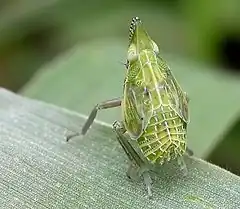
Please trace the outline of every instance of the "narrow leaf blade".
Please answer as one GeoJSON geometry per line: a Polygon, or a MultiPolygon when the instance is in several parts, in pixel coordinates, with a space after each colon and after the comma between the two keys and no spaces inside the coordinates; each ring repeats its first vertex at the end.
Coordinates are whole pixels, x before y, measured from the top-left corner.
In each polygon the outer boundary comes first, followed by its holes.
{"type": "Polygon", "coordinates": [[[175,163],[163,167],[154,181],[153,192],[153,199],[148,199],[142,182],[129,181],[125,174],[128,165],[126,162],[127,158],[117,141],[110,127],[98,122],[93,125],[86,137],[77,139],[67,143],[64,137],[67,132],[76,131],[80,129],[86,118],[80,115],[52,105],[18,96],[6,90],[0,89],[0,155],[1,165],[0,188],[0,204],[2,208],[113,208],[160,208],[237,208],[240,204],[240,179],[234,174],[196,158],[185,158],[189,172],[188,177],[183,177],[175,163]]]}

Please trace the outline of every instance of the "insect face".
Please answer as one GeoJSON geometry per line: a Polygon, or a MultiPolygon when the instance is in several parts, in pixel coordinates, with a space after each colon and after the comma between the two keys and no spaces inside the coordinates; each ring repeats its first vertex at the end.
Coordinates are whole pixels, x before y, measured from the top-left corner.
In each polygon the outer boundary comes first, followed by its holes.
{"type": "Polygon", "coordinates": [[[132,63],[137,60],[141,53],[142,52],[145,50],[147,50],[155,52],[157,54],[159,53],[159,49],[157,45],[150,37],[144,28],[142,23],[140,19],[137,17],[136,17],[132,19],[129,30],[129,45],[127,59],[130,63],[132,63]]]}

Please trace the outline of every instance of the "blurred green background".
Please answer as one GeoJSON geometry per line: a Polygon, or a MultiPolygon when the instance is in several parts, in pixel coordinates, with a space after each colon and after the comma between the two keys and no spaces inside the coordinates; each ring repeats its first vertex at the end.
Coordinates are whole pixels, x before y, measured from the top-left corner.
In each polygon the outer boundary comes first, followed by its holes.
{"type": "MultiPolygon", "coordinates": [[[[184,0],[114,1],[104,0],[100,1],[62,0],[1,0],[0,5],[0,86],[33,98],[44,100],[73,110],[87,114],[95,103],[121,94],[122,83],[125,72],[122,64],[125,60],[127,46],[129,22],[133,16],[139,16],[143,21],[148,32],[158,44],[164,58],[166,58],[174,73],[189,94],[191,100],[193,115],[190,128],[189,142],[198,156],[240,175],[240,54],[240,20],[239,15],[240,1],[236,0],[220,1],[215,0],[209,1],[205,0],[197,1],[184,0]]],[[[111,123],[119,114],[111,112],[101,114],[100,118],[111,123]]]]}

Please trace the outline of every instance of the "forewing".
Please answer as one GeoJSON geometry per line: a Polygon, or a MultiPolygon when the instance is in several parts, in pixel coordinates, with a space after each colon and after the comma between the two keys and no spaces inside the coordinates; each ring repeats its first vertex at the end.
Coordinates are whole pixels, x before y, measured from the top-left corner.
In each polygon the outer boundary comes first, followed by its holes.
{"type": "Polygon", "coordinates": [[[187,123],[189,122],[188,100],[186,93],[183,92],[180,86],[177,82],[171,71],[167,65],[166,67],[166,76],[167,74],[166,81],[166,89],[168,93],[169,97],[169,104],[172,109],[187,123]]]}
{"type": "Polygon", "coordinates": [[[125,84],[124,97],[124,104],[123,111],[124,117],[125,127],[128,133],[132,139],[136,139],[140,137],[144,130],[147,126],[149,121],[152,116],[153,112],[153,108],[150,96],[145,85],[144,84],[138,85],[130,83],[125,84]]]}

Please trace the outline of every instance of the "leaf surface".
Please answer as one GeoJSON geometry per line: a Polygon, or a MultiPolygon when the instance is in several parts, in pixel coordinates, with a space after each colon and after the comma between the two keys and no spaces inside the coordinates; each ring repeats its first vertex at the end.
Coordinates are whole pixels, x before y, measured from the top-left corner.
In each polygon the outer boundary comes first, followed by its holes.
{"type": "Polygon", "coordinates": [[[147,199],[145,188],[142,182],[135,182],[128,179],[125,174],[128,165],[126,156],[117,141],[110,127],[102,122],[96,122],[84,138],[77,138],[67,143],[64,136],[70,132],[79,130],[86,119],[85,116],[42,102],[22,97],[12,93],[4,89],[0,89],[0,156],[1,164],[0,187],[0,208],[117,208],[147,208],[237,208],[240,204],[240,178],[223,169],[196,158],[185,158],[189,172],[187,177],[183,177],[175,163],[164,166],[154,180],[153,193],[153,199],[147,199]]]}

